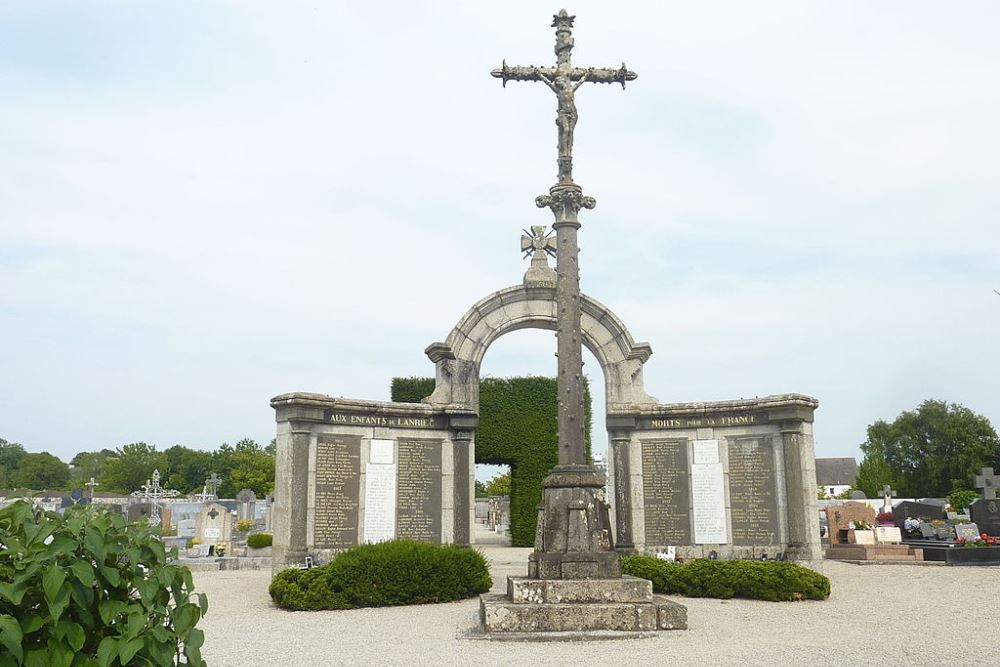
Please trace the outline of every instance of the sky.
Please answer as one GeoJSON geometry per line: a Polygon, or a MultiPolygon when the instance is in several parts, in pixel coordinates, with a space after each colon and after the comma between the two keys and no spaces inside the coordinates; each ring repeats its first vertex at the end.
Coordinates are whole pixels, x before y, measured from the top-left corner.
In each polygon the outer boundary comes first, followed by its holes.
{"type": "MultiPolygon", "coordinates": [[[[519,283],[528,264],[519,251],[521,229],[552,221],[532,201],[555,181],[555,99],[542,84],[501,83],[488,73],[501,64],[552,64],[551,8],[528,1],[367,3],[123,2],[3,2],[0,11],[0,437],[62,457],[136,441],[210,449],[247,436],[266,443],[276,431],[269,398],[291,390],[388,401],[391,377],[434,374],[422,349],[446,336],[470,306],[495,290],[519,283]]],[[[998,159],[1000,152],[1000,4],[930,2],[578,2],[566,8],[576,15],[574,64],[629,67],[640,76],[626,88],[588,84],[578,91],[574,176],[599,205],[581,214],[582,289],[611,308],[654,353],[644,368],[646,390],[662,402],[711,401],[796,392],[817,397],[816,456],[859,456],[867,425],[936,398],[965,405],[1000,425],[1000,257],[998,159]]],[[[484,359],[483,375],[555,375],[553,333],[523,330],[498,339],[484,359]]],[[[595,389],[595,451],[604,450],[602,380],[596,359],[585,352],[586,369],[595,389]]]]}

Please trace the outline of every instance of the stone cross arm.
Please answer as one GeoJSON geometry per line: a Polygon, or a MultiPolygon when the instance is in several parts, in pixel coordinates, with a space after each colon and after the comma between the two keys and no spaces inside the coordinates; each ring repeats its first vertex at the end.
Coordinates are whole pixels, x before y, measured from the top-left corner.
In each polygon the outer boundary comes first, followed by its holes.
{"type": "MultiPolygon", "coordinates": [[[[572,81],[578,82],[584,79],[588,82],[613,84],[620,83],[624,89],[626,82],[637,79],[637,74],[627,69],[623,62],[620,68],[586,68],[574,67],[564,74],[572,81]]],[[[491,76],[502,79],[504,87],[508,81],[542,81],[543,77],[551,81],[557,76],[565,73],[556,67],[516,66],[508,66],[504,60],[502,67],[491,71],[491,76]]]]}

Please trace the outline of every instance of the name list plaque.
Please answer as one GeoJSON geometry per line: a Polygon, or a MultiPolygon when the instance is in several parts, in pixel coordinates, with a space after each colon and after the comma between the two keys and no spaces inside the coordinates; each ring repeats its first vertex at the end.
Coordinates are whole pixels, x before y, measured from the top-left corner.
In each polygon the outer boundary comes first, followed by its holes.
{"type": "Polygon", "coordinates": [[[742,438],[728,441],[729,463],[729,478],[733,544],[741,546],[752,546],[779,543],[776,500],[774,451],[767,440],[759,438],[742,438]]]}
{"type": "Polygon", "coordinates": [[[643,440],[641,446],[646,544],[655,546],[686,545],[691,543],[691,533],[689,505],[689,488],[687,446],[687,441],[673,441],[643,440]]]}
{"type": "Polygon", "coordinates": [[[358,542],[360,475],[360,437],[350,436],[324,435],[317,440],[315,462],[314,547],[319,548],[344,548],[355,546],[358,542]]]}
{"type": "Polygon", "coordinates": [[[691,467],[691,477],[694,537],[694,544],[726,544],[728,540],[726,520],[723,467],[719,459],[719,440],[697,440],[692,443],[693,455],[693,463],[691,467]]]}
{"type": "Polygon", "coordinates": [[[397,538],[441,543],[442,516],[441,441],[399,439],[398,444],[398,474],[396,532],[397,538]]]}
{"type": "Polygon", "coordinates": [[[397,466],[395,462],[395,440],[373,439],[369,441],[369,459],[366,465],[365,473],[364,541],[368,543],[387,541],[395,537],[395,515],[397,484],[397,466]]]}

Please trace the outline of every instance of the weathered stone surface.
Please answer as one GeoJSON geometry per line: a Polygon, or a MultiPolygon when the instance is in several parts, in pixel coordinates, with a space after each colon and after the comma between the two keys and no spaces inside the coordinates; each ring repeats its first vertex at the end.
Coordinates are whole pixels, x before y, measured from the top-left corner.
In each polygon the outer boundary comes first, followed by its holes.
{"type": "Polygon", "coordinates": [[[667,599],[661,595],[653,595],[653,603],[657,610],[657,630],[686,630],[688,627],[687,616],[687,609],[685,606],[667,599]]]}
{"type": "Polygon", "coordinates": [[[653,601],[652,583],[647,580],[630,576],[623,576],[619,578],[605,579],[553,579],[545,580],[520,577],[508,577],[508,599],[514,603],[601,603],[624,602],[633,603],[653,601]]]}
{"type": "Polygon", "coordinates": [[[604,604],[582,603],[540,604],[521,604],[511,602],[502,594],[486,594],[481,597],[481,612],[483,627],[486,632],[554,632],[604,630],[629,631],[652,631],[658,629],[657,608],[653,603],[614,603],[604,604]]]}

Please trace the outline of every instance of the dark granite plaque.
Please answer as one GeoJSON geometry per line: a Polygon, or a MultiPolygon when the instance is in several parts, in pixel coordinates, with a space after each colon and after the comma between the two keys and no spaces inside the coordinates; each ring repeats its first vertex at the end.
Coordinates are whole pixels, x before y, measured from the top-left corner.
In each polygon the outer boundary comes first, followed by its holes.
{"type": "Polygon", "coordinates": [[[780,543],[777,515],[774,450],[770,443],[770,438],[740,438],[728,440],[730,506],[732,529],[732,544],[739,546],[756,546],[780,543]]]}
{"type": "Polygon", "coordinates": [[[983,499],[981,498],[974,501],[969,509],[971,520],[977,524],[980,531],[991,536],[1000,537],[1000,499],[983,499]]]}
{"type": "Polygon", "coordinates": [[[689,503],[689,490],[690,482],[688,468],[687,441],[641,441],[645,527],[645,541],[648,546],[678,546],[691,544],[691,525],[689,503]]]}
{"type": "Polygon", "coordinates": [[[400,439],[398,443],[399,458],[397,500],[396,538],[441,543],[442,480],[441,475],[441,441],[400,439]]]}
{"type": "Polygon", "coordinates": [[[360,477],[360,450],[361,438],[356,436],[323,435],[317,440],[315,467],[314,544],[316,548],[346,548],[358,544],[360,477]]]}
{"type": "Polygon", "coordinates": [[[469,495],[470,469],[469,452],[471,444],[469,440],[459,440],[454,442],[454,494],[453,498],[454,514],[454,543],[462,545],[470,544],[470,525],[469,520],[470,500],[469,495]]]}

